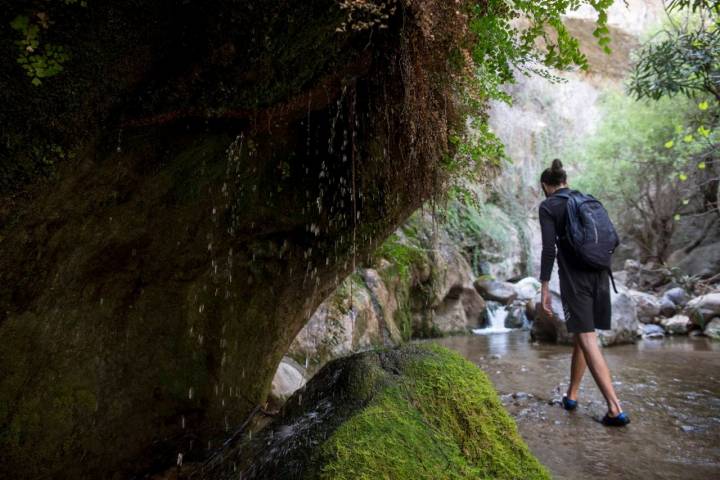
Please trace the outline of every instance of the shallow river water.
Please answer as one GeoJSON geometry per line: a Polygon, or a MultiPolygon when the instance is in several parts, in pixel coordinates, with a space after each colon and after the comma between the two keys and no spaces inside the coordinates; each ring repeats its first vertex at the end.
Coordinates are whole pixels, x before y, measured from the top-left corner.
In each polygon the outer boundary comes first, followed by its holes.
{"type": "Polygon", "coordinates": [[[534,453],[550,469],[555,479],[720,479],[720,343],[703,338],[674,337],[663,340],[645,340],[633,345],[616,346],[604,349],[623,408],[631,416],[631,423],[627,428],[615,429],[602,426],[598,421],[606,411],[605,403],[588,371],[583,381],[577,410],[569,413],[560,407],[559,401],[569,379],[570,347],[530,343],[527,332],[516,331],[489,335],[448,337],[436,341],[459,352],[487,372],[500,394],[504,404],[517,421],[520,432],[534,453]]]}

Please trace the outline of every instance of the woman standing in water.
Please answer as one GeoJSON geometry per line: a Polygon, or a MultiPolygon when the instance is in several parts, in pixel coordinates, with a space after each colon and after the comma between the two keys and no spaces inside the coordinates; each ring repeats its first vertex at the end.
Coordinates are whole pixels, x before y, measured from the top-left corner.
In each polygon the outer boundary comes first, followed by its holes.
{"type": "Polygon", "coordinates": [[[551,299],[549,284],[557,249],[561,297],[568,332],[574,334],[574,346],[572,356],[570,383],[566,394],[561,401],[566,410],[574,410],[577,406],[578,389],[587,366],[606,400],[608,411],[601,423],[610,426],[624,426],[631,421],[622,410],[613,386],[609,369],[597,341],[596,329],[611,329],[611,303],[608,271],[591,268],[578,256],[565,236],[567,219],[566,208],[568,197],[567,176],[560,160],[555,159],[550,167],[541,172],[541,185],[546,197],[539,207],[539,217],[542,235],[541,271],[540,275],[542,307],[546,315],[552,316],[551,299]]]}

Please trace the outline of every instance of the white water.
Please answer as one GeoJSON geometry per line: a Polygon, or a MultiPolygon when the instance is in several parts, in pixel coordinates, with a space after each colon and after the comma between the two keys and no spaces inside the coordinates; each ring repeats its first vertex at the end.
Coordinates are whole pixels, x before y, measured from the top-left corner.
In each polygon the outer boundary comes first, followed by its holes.
{"type": "Polygon", "coordinates": [[[508,314],[508,312],[505,306],[492,307],[488,306],[488,315],[490,326],[485,328],[472,329],[474,334],[485,335],[483,334],[504,333],[513,330],[505,327],[505,320],[508,314]]]}

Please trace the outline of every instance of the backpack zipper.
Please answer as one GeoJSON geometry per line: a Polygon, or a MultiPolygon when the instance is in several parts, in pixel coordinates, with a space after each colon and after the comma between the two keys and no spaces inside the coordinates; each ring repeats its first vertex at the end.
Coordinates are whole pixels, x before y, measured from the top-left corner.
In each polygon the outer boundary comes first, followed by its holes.
{"type": "Polygon", "coordinates": [[[593,213],[590,213],[590,217],[593,224],[595,237],[595,242],[597,245],[598,241],[598,233],[596,223],[592,214],[593,213]]]}

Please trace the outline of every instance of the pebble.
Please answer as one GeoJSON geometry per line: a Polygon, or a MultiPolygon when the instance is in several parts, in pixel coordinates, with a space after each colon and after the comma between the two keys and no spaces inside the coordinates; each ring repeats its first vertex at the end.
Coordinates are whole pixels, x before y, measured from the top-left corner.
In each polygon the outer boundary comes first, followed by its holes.
{"type": "Polygon", "coordinates": [[[692,426],[686,425],[682,425],[681,428],[683,432],[691,432],[695,430],[696,429],[692,426]]]}

